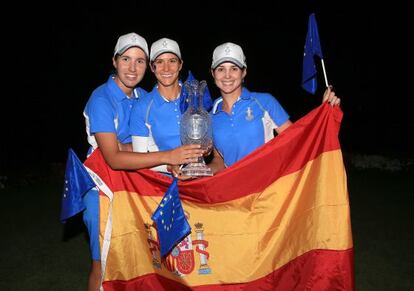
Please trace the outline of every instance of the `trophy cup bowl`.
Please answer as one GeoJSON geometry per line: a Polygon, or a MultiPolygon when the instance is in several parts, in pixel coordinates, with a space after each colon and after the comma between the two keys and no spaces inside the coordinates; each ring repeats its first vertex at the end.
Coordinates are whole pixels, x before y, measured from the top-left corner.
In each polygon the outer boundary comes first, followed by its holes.
{"type": "MultiPolygon", "coordinates": [[[[207,153],[212,147],[212,134],[211,119],[207,111],[203,108],[203,104],[202,100],[207,83],[204,81],[199,82],[196,80],[192,80],[184,83],[186,91],[187,89],[189,105],[187,109],[181,117],[180,128],[180,132],[182,144],[200,144],[202,149],[206,150],[207,153]]],[[[206,165],[203,157],[199,157],[197,162],[189,163],[182,168],[182,175],[197,177],[206,176],[212,176],[213,174],[211,169],[206,165]]]]}

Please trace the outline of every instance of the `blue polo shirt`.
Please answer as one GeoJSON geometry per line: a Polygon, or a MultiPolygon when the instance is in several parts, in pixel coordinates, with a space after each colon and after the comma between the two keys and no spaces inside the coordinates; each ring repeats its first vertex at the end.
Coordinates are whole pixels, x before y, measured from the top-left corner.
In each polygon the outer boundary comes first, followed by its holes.
{"type": "Polygon", "coordinates": [[[265,143],[264,128],[262,118],[264,115],[264,110],[266,110],[277,126],[281,126],[289,119],[289,115],[285,111],[278,101],[271,95],[272,94],[252,92],[243,87],[241,96],[234,104],[230,113],[224,112],[222,108],[223,97],[218,98],[215,102],[211,113],[214,145],[223,156],[225,165],[229,166],[241,159],[265,143]]]}
{"type": "Polygon", "coordinates": [[[118,141],[124,144],[132,142],[129,132],[129,125],[130,115],[133,105],[140,97],[145,95],[146,91],[141,88],[136,88],[134,91],[134,98],[128,98],[115,82],[112,75],[111,75],[106,82],[94,90],[87,103],[84,110],[84,115],[86,119],[87,126],[88,140],[93,149],[97,147],[93,134],[100,132],[105,132],[116,133],[118,141]]]}
{"type": "Polygon", "coordinates": [[[148,93],[145,97],[141,99],[133,106],[130,121],[130,135],[135,136],[148,137],[150,133],[146,123],[150,125],[153,138],[160,151],[170,150],[175,148],[181,146],[180,131],[180,121],[181,117],[180,106],[180,98],[178,98],[173,101],[169,101],[163,98],[159,93],[156,85],[152,91],[148,93]]]}

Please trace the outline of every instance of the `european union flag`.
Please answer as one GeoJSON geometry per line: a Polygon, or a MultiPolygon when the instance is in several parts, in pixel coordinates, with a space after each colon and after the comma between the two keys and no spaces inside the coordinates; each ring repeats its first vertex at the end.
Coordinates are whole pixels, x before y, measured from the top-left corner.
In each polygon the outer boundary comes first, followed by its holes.
{"type": "MultiPolygon", "coordinates": [[[[185,87],[186,86],[182,86],[180,100],[180,110],[182,114],[187,110],[189,102],[188,97],[188,93],[185,87]]],[[[205,89],[203,96],[203,106],[206,111],[210,111],[212,107],[213,103],[210,92],[209,93],[208,85],[205,89]]],[[[188,72],[188,76],[185,82],[195,80],[195,78],[192,73],[191,71],[188,72]]]]}
{"type": "Polygon", "coordinates": [[[169,254],[174,247],[186,237],[191,232],[191,228],[185,216],[179,196],[178,185],[175,177],[172,183],[165,194],[158,207],[152,216],[152,220],[156,223],[157,227],[158,238],[160,245],[160,252],[161,258],[169,254]]]}
{"type": "Polygon", "coordinates": [[[322,59],[323,57],[320,42],[318,30],[315,15],[313,12],[309,17],[308,25],[308,29],[305,42],[303,63],[302,86],[306,91],[310,93],[315,94],[317,87],[317,72],[314,60],[315,55],[322,59]]]}
{"type": "Polygon", "coordinates": [[[69,149],[68,154],[66,165],[64,186],[62,199],[61,212],[60,218],[61,222],[65,222],[65,220],[84,210],[86,206],[83,201],[83,196],[91,189],[96,186],[93,180],[92,180],[84,166],[75,153],[72,149],[69,149]]]}

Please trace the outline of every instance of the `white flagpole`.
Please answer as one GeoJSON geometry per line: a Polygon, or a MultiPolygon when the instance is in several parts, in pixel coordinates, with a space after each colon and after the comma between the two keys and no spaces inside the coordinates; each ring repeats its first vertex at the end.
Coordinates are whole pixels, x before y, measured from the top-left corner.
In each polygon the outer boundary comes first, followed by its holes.
{"type": "Polygon", "coordinates": [[[321,61],[324,77],[326,87],[330,86],[329,85],[327,78],[326,70],[325,68],[324,61],[321,57],[321,61]]]}

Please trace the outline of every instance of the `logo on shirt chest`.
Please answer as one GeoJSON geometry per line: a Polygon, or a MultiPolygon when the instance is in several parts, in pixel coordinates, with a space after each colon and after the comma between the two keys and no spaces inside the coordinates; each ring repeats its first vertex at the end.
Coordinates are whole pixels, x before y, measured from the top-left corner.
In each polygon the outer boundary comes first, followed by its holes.
{"type": "Polygon", "coordinates": [[[248,121],[252,121],[254,119],[253,110],[249,107],[247,107],[245,118],[248,121]]]}

